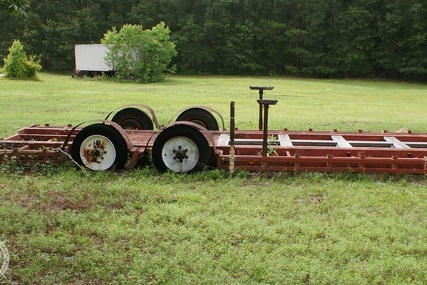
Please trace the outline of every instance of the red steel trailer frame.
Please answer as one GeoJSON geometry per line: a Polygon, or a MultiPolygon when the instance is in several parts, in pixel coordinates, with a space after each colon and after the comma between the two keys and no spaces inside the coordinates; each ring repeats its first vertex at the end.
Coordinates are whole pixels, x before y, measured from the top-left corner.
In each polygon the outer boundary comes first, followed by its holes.
{"type": "Polygon", "coordinates": [[[303,171],[340,172],[347,171],[361,173],[371,172],[427,174],[427,134],[401,133],[389,133],[385,131],[378,133],[323,131],[309,131],[268,130],[268,109],[278,101],[262,99],[263,91],[273,87],[250,87],[254,90],[259,90],[259,130],[236,130],[234,119],[234,101],[230,105],[230,131],[220,130],[212,114],[219,115],[223,123],[222,117],[215,111],[209,108],[200,106],[185,109],[178,117],[176,121],[166,126],[160,127],[152,109],[144,105],[135,105],[151,113],[151,121],[147,121],[147,114],[140,109],[127,106],[123,109],[111,120],[102,120],[84,127],[69,125],[65,127],[42,126],[36,125],[20,129],[16,134],[0,141],[0,161],[5,161],[9,157],[17,157],[22,163],[47,162],[60,163],[71,159],[83,166],[93,170],[121,169],[125,167],[130,169],[136,167],[143,161],[151,161],[159,171],[190,172],[201,170],[208,166],[226,170],[232,173],[238,170],[261,171],[303,171]],[[150,129],[142,129],[148,124],[150,129]]]}

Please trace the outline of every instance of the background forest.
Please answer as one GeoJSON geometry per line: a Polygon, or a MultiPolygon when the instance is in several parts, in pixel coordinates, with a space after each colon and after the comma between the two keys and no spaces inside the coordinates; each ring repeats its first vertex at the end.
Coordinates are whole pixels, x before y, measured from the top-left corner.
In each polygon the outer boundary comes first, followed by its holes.
{"type": "Polygon", "coordinates": [[[312,77],[381,78],[427,81],[427,2],[423,0],[135,0],[115,1],[111,0],[40,0],[32,2],[26,18],[0,12],[0,59],[5,58],[14,39],[19,39],[23,44],[27,53],[40,56],[43,69],[50,72],[71,72],[74,67],[74,45],[84,43],[99,43],[104,34],[114,26],[120,28],[125,24],[139,24],[148,29],[162,21],[170,28],[172,41],[176,44],[177,55],[173,60],[179,74],[292,75],[312,77]]]}

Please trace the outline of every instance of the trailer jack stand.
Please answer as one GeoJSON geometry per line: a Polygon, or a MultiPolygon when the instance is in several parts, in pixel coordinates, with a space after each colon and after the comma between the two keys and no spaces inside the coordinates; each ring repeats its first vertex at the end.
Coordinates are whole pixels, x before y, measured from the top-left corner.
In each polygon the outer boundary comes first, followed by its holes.
{"type": "Polygon", "coordinates": [[[264,123],[263,130],[263,141],[262,156],[265,157],[267,156],[268,152],[267,148],[268,142],[268,113],[269,107],[270,105],[274,105],[279,101],[277,100],[257,100],[257,101],[262,108],[263,106],[264,112],[264,120],[263,125],[264,123]]]}
{"type": "MultiPolygon", "coordinates": [[[[275,87],[257,86],[250,86],[250,89],[253,90],[258,90],[259,92],[259,100],[263,100],[263,94],[264,90],[273,90],[274,88],[275,87]]],[[[262,130],[263,128],[263,109],[260,103],[259,108],[259,130],[262,130]]]]}

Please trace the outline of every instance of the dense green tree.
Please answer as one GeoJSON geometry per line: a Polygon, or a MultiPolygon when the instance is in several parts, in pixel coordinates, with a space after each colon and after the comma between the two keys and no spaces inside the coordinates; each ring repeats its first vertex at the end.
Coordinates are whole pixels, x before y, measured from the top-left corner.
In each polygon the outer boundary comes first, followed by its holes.
{"type": "Polygon", "coordinates": [[[365,8],[361,7],[355,8],[351,7],[343,13],[338,20],[338,27],[339,39],[334,48],[334,52],[337,57],[337,62],[340,72],[344,76],[348,76],[352,74],[354,76],[369,76],[372,72],[372,68],[370,54],[374,45],[374,33],[370,28],[370,24],[372,20],[372,16],[365,8]]]}
{"type": "Polygon", "coordinates": [[[427,7],[424,1],[412,0],[412,5],[408,5],[408,1],[397,0],[387,4],[388,9],[384,19],[379,28],[381,32],[380,37],[382,45],[380,45],[377,51],[380,67],[384,68],[386,75],[400,73],[409,77],[424,78],[427,74],[427,7]]]}
{"type": "Polygon", "coordinates": [[[176,54],[175,46],[170,40],[170,31],[163,22],[154,27],[150,30],[143,30],[142,26],[138,25],[125,25],[118,31],[114,28],[106,33],[101,42],[110,46],[106,59],[106,63],[110,66],[114,66],[118,77],[126,80],[130,79],[141,82],[156,82],[164,79],[165,73],[172,59],[176,54]]]}
{"type": "Polygon", "coordinates": [[[427,80],[427,2],[423,0],[192,0],[127,0],[123,1],[67,0],[39,0],[33,2],[26,18],[13,16],[9,13],[0,13],[0,58],[6,57],[8,48],[15,39],[20,39],[30,53],[40,55],[45,71],[70,71],[74,68],[73,48],[75,44],[88,43],[98,43],[103,34],[113,26],[121,27],[126,23],[139,25],[150,28],[163,21],[170,29],[170,39],[176,44],[177,55],[173,60],[179,73],[228,74],[267,74],[330,77],[370,77],[427,80]]]}
{"type": "Polygon", "coordinates": [[[12,45],[9,49],[9,54],[4,60],[5,64],[3,70],[7,78],[18,79],[35,79],[37,71],[41,70],[41,66],[34,56],[27,56],[24,50],[23,46],[19,40],[15,40],[12,45]]]}
{"type": "Polygon", "coordinates": [[[197,23],[193,15],[189,15],[179,23],[179,30],[174,33],[173,39],[179,52],[178,53],[176,62],[179,62],[178,71],[182,73],[210,73],[211,69],[210,67],[215,61],[212,46],[210,43],[210,38],[208,34],[206,34],[205,29],[200,23],[197,23]]]}
{"type": "Polygon", "coordinates": [[[30,0],[0,0],[0,8],[1,10],[5,10],[16,15],[23,15],[25,16],[27,12],[30,8],[30,0]]]}

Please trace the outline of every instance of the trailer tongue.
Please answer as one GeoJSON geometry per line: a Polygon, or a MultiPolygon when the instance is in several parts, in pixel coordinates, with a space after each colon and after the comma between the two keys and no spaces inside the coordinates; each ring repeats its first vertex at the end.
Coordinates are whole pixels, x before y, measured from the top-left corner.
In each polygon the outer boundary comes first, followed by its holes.
{"type": "MultiPolygon", "coordinates": [[[[237,170],[262,171],[301,171],[340,172],[347,171],[361,173],[369,172],[427,174],[427,134],[399,133],[377,133],[325,131],[321,132],[309,131],[268,130],[268,109],[278,101],[262,99],[263,91],[273,87],[250,87],[254,90],[259,90],[260,97],[258,101],[260,110],[258,130],[235,130],[234,103],[230,103],[230,131],[220,131],[213,115],[209,113],[212,109],[199,106],[185,109],[175,122],[156,130],[128,128],[118,122],[103,120],[85,127],[56,127],[35,125],[21,129],[14,135],[0,141],[0,161],[7,161],[8,157],[17,157],[21,163],[48,162],[60,163],[71,158],[77,163],[92,170],[117,170],[136,167],[141,160],[150,161],[160,172],[169,171],[181,173],[189,173],[202,170],[209,166],[233,172],[237,170]],[[187,117],[190,121],[180,121],[187,117]]],[[[131,117],[131,113],[141,115],[144,111],[136,112],[134,108],[129,108],[129,114],[122,110],[119,119],[127,118],[126,122],[138,120],[131,117]]],[[[158,126],[154,113],[150,108],[150,112],[155,122],[154,125],[158,126]]]]}

